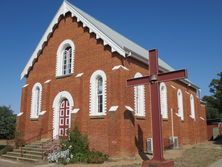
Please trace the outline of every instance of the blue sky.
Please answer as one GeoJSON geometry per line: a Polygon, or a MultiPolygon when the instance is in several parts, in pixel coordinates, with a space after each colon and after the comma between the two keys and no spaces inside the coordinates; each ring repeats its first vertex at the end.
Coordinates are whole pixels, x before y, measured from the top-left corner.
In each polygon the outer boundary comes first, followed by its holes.
{"type": "MultiPolygon", "coordinates": [[[[208,86],[212,78],[215,78],[217,73],[222,71],[222,12],[221,8],[222,4],[222,0],[216,0],[212,1],[208,0],[151,0],[114,0],[110,1],[98,0],[68,0],[70,2],[135,42],[147,49],[158,48],[160,57],[176,69],[187,68],[189,75],[189,79],[199,86],[202,90],[202,96],[210,94],[208,86]]],[[[20,104],[21,88],[24,84],[25,80],[20,80],[20,74],[38,43],[40,39],[62,2],[62,0],[9,0],[0,2],[0,16],[1,20],[0,25],[0,74],[1,78],[0,83],[0,105],[10,105],[17,114],[20,110],[20,104]]]]}

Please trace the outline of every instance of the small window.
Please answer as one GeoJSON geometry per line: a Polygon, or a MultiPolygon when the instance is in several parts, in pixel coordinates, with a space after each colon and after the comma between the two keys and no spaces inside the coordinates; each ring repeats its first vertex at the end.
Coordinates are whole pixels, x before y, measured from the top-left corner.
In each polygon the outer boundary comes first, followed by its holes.
{"type": "Polygon", "coordinates": [[[105,115],[106,113],[106,76],[104,72],[100,70],[96,70],[92,75],[90,79],[90,116],[96,116],[105,115]]]}
{"type": "Polygon", "coordinates": [[[62,76],[64,76],[72,74],[74,71],[74,55],[75,47],[74,43],[70,40],[64,40],[60,45],[57,51],[57,55],[56,70],[56,75],[57,77],[62,76]]]}
{"type": "Polygon", "coordinates": [[[190,98],[190,106],[191,116],[190,114],[191,118],[195,119],[195,104],[193,95],[191,93],[190,98]]]}
{"type": "Polygon", "coordinates": [[[72,58],[72,49],[70,46],[66,48],[63,53],[63,75],[66,75],[71,74],[71,70],[72,58]]]}
{"type": "Polygon", "coordinates": [[[36,119],[37,118],[38,118],[41,111],[41,101],[42,91],[42,87],[40,83],[36,83],[33,87],[32,92],[31,107],[31,113],[30,118],[36,119]]]}
{"type": "MultiPolygon", "coordinates": [[[[137,85],[139,86],[135,86],[134,89],[134,99],[135,115],[138,116],[145,116],[145,96],[144,85],[137,85]]],[[[142,77],[142,74],[138,73],[136,73],[134,77],[135,78],[142,77]]]]}
{"type": "Polygon", "coordinates": [[[167,119],[168,117],[168,111],[167,96],[167,88],[165,83],[161,83],[160,86],[160,100],[161,112],[162,118],[167,119]]]}
{"type": "Polygon", "coordinates": [[[97,99],[98,109],[98,113],[102,113],[103,111],[103,88],[102,90],[103,84],[102,77],[100,76],[98,76],[97,81],[97,99]]]}
{"type": "Polygon", "coordinates": [[[184,120],[184,115],[183,102],[183,98],[182,91],[179,89],[177,92],[177,96],[178,110],[178,114],[181,118],[181,120],[184,120]]]}

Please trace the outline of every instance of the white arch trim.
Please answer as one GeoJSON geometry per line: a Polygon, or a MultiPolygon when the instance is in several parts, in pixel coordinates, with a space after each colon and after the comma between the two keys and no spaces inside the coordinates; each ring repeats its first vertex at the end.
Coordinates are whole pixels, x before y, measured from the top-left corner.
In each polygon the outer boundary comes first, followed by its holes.
{"type": "Polygon", "coordinates": [[[190,98],[190,111],[191,113],[190,112],[191,115],[189,116],[195,120],[195,104],[194,97],[191,93],[190,98]]]}
{"type": "Polygon", "coordinates": [[[165,83],[161,82],[160,85],[160,102],[161,110],[162,118],[167,119],[168,117],[168,105],[167,101],[168,103],[167,92],[167,87],[165,83]]]}
{"type": "Polygon", "coordinates": [[[53,104],[53,133],[53,139],[57,139],[59,134],[59,115],[60,105],[63,100],[66,99],[68,100],[70,108],[68,109],[70,109],[69,122],[69,129],[71,126],[71,114],[72,110],[74,107],[74,102],[72,96],[69,92],[65,91],[61,91],[63,92],[59,92],[54,99],[53,104]]]}
{"type": "MultiPolygon", "coordinates": [[[[145,116],[145,90],[144,85],[140,85],[138,86],[134,86],[134,101],[135,115],[138,116],[145,116]]],[[[138,78],[144,76],[141,73],[137,72],[134,76],[134,78],[138,78]]]]}
{"type": "Polygon", "coordinates": [[[63,51],[64,51],[66,47],[70,46],[72,49],[72,56],[71,69],[71,73],[75,72],[74,71],[74,67],[75,51],[75,47],[74,43],[71,39],[67,39],[63,41],[59,46],[57,50],[56,68],[56,76],[61,76],[64,74],[62,73],[63,67],[63,51]]]}
{"type": "Polygon", "coordinates": [[[42,85],[38,82],[39,83],[35,83],[32,89],[31,104],[31,109],[30,118],[33,119],[38,119],[40,112],[41,114],[41,110],[42,94],[42,85]],[[39,99],[37,99],[36,90],[38,87],[40,92],[39,96],[39,99]],[[38,104],[38,109],[39,113],[37,113],[36,105],[37,101],[38,100],[39,100],[38,102],[39,106],[38,104]]]}
{"type": "Polygon", "coordinates": [[[177,96],[178,110],[178,114],[181,118],[181,120],[184,120],[184,116],[183,101],[183,95],[181,90],[179,88],[177,92],[177,96]]]}
{"type": "Polygon", "coordinates": [[[106,93],[107,85],[106,87],[107,82],[107,78],[105,72],[101,70],[96,70],[92,75],[90,79],[90,102],[89,107],[90,105],[90,111],[89,115],[91,116],[95,116],[106,115],[106,107],[107,107],[106,103],[106,99],[107,97],[106,93]],[[98,76],[101,76],[103,80],[103,89],[102,87],[103,91],[103,112],[101,113],[96,112],[98,111],[96,103],[96,80],[98,76]]]}

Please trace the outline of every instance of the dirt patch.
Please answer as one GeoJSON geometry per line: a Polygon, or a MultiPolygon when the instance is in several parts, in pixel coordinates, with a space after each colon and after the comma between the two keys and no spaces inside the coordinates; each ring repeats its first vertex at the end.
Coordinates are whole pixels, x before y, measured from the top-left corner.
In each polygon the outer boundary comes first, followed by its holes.
{"type": "Polygon", "coordinates": [[[3,140],[1,139],[0,141],[0,145],[7,145],[7,140],[3,140]]]}
{"type": "Polygon", "coordinates": [[[175,160],[175,167],[207,167],[214,162],[222,158],[222,146],[220,145],[216,145],[211,142],[207,142],[207,143],[196,145],[190,148],[185,149],[183,152],[181,157],[173,159],[175,160]]]}

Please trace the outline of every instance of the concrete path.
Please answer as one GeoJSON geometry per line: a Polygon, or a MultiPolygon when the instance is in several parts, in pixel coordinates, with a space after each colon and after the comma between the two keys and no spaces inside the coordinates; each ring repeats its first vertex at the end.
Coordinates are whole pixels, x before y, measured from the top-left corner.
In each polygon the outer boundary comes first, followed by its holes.
{"type": "Polygon", "coordinates": [[[21,161],[17,161],[13,160],[5,159],[0,158],[0,167],[63,167],[63,165],[59,165],[51,163],[52,164],[38,164],[26,162],[21,161]]]}
{"type": "Polygon", "coordinates": [[[222,167],[222,159],[219,160],[209,166],[210,167],[222,167]]]}

